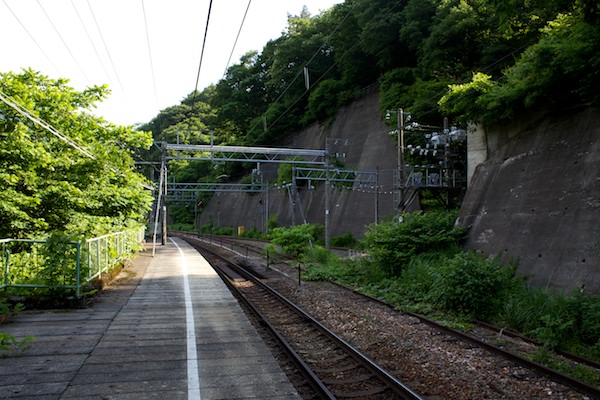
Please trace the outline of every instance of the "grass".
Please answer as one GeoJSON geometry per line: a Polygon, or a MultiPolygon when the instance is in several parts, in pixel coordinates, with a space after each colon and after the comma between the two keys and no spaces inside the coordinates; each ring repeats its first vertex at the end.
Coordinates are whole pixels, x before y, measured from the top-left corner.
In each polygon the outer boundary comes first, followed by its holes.
{"type": "MultiPolygon", "coordinates": [[[[0,332],[0,358],[4,358],[20,354],[27,350],[30,346],[28,344],[36,338],[33,336],[28,336],[22,339],[18,339],[14,336],[6,333],[0,332]]],[[[10,319],[14,315],[22,311],[24,307],[21,303],[13,306],[5,302],[0,299],[0,324],[10,319]]]]}

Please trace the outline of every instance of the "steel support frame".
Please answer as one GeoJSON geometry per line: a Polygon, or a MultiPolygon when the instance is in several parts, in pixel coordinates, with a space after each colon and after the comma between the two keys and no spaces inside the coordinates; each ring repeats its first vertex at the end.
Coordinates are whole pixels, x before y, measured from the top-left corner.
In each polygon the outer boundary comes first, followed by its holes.
{"type": "Polygon", "coordinates": [[[174,144],[166,143],[162,145],[165,152],[175,152],[175,155],[163,154],[164,160],[208,160],[218,162],[266,162],[298,164],[321,165],[325,165],[326,150],[320,150],[285,148],[253,147],[237,146],[192,145],[174,144]],[[181,154],[181,152],[191,152],[200,153],[200,156],[192,156],[185,154],[181,154]],[[301,160],[287,159],[291,157],[305,157],[301,160]]]}
{"type": "MultiPolygon", "coordinates": [[[[266,203],[268,208],[268,187],[262,184],[178,184],[170,189],[166,179],[166,165],[169,160],[203,160],[215,162],[255,162],[259,164],[267,162],[272,163],[281,163],[325,166],[325,170],[329,168],[329,159],[328,150],[318,150],[286,148],[263,147],[227,146],[214,146],[211,141],[211,145],[195,145],[160,143],[162,154],[161,165],[165,166],[164,177],[164,183],[159,186],[159,204],[161,192],[165,201],[169,196],[170,190],[175,190],[175,198],[190,198],[187,192],[214,191],[231,192],[235,191],[258,192],[265,192],[267,197],[266,203]],[[199,153],[199,156],[191,156],[190,153],[199,153]]],[[[329,206],[327,201],[325,213],[325,246],[329,248],[329,206]]],[[[326,186],[329,187],[329,183],[326,179],[326,186]]]]}

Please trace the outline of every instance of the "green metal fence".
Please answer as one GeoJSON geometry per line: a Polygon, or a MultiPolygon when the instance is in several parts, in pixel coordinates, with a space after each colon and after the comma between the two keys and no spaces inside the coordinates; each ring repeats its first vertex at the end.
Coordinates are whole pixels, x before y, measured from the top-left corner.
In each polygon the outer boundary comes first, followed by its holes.
{"type": "Polygon", "coordinates": [[[136,251],[142,248],[144,237],[144,228],[110,234],[86,240],[83,242],[60,242],[48,240],[8,239],[0,239],[0,249],[2,256],[2,267],[0,273],[0,289],[14,288],[17,293],[36,293],[35,291],[73,290],[78,298],[82,296],[82,289],[92,281],[132,255],[136,251]]]}

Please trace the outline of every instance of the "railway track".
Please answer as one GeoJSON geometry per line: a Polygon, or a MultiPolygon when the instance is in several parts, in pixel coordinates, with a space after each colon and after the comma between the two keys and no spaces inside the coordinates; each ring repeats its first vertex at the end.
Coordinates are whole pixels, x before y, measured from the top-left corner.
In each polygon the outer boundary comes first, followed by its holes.
{"type": "MultiPolygon", "coordinates": [[[[533,348],[541,346],[534,341],[519,334],[504,331],[498,327],[480,322],[476,323],[474,328],[468,333],[459,331],[440,324],[421,315],[406,311],[402,311],[406,314],[416,318],[425,323],[443,332],[456,337],[462,340],[476,345],[488,351],[549,377],[553,380],[600,399],[600,389],[548,367],[530,360],[527,356],[534,352],[533,348]],[[511,343],[504,341],[507,339],[516,339],[511,343]],[[504,342],[497,345],[496,342],[504,342]]],[[[579,364],[596,369],[600,375],[600,364],[596,361],[587,359],[567,352],[559,351],[556,355],[570,362],[575,366],[579,364]]],[[[370,301],[379,303],[394,310],[394,306],[380,300],[334,282],[329,283],[351,292],[358,296],[370,301]]]]}
{"type": "Polygon", "coordinates": [[[327,328],[276,291],[264,283],[261,277],[226,259],[212,250],[204,243],[187,238],[191,244],[199,250],[226,280],[230,286],[254,312],[264,325],[269,327],[273,334],[285,348],[316,394],[317,398],[332,399],[368,399],[372,400],[397,399],[422,399],[419,395],[327,328]]]}
{"type": "MultiPolygon", "coordinates": [[[[505,339],[511,336],[517,336],[503,331],[499,331],[496,327],[479,324],[472,330],[466,333],[446,327],[417,314],[405,313],[432,327],[461,341],[475,345],[514,363],[547,377],[551,380],[572,388],[589,397],[582,398],[600,398],[600,388],[593,386],[552,369],[531,361],[528,357],[536,343],[529,343],[526,338],[522,338],[525,348],[529,347],[529,352],[519,350],[519,344],[506,346],[505,339]]],[[[228,239],[219,244],[226,249],[237,246],[244,251],[237,251],[238,255],[243,254],[251,254],[255,256],[264,252],[261,247],[250,241],[234,244],[234,239],[228,239]]],[[[560,355],[572,363],[574,370],[579,365],[587,365],[592,368],[598,368],[598,363],[566,353],[560,355]]],[[[392,306],[346,287],[334,283],[340,290],[351,291],[366,302],[377,302],[392,309],[392,306]]],[[[522,340],[517,337],[514,342],[522,340]]]]}

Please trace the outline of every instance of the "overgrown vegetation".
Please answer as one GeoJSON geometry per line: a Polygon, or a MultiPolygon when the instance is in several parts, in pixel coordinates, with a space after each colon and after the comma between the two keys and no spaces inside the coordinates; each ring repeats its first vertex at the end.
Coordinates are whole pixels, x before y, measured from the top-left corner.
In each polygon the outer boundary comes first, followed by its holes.
{"type": "Polygon", "coordinates": [[[268,237],[273,245],[278,246],[285,255],[297,258],[304,254],[309,248],[312,248],[314,243],[317,239],[322,237],[323,231],[321,226],[310,224],[304,224],[300,225],[294,226],[288,228],[282,227],[273,228],[269,233],[268,237]]]}
{"type": "Polygon", "coordinates": [[[514,64],[505,69],[497,78],[483,72],[475,73],[470,82],[451,85],[450,90],[440,101],[443,111],[460,117],[464,120],[490,122],[500,119],[507,119],[541,104],[548,104],[552,98],[554,103],[549,105],[563,104],[567,105],[598,100],[598,94],[591,88],[597,87],[600,82],[600,75],[597,70],[591,71],[588,67],[600,64],[600,26],[597,19],[597,5],[594,17],[581,8],[567,13],[560,13],[544,27],[540,30],[541,34],[538,41],[527,47],[514,64]]]}
{"type": "Polygon", "coordinates": [[[104,273],[111,273],[124,265],[125,260],[129,259],[142,248],[140,240],[144,230],[138,229],[104,236],[100,239],[94,239],[81,243],[74,238],[55,231],[45,240],[29,241],[9,240],[0,244],[0,252],[3,256],[0,271],[0,286],[6,296],[26,297],[29,305],[38,303],[59,304],[72,303],[73,295],[84,296],[95,292],[94,280],[104,273]]]}
{"type": "Polygon", "coordinates": [[[8,334],[0,332],[0,358],[3,358],[22,353],[29,348],[29,343],[36,338],[33,336],[28,336],[21,339],[18,339],[13,335],[8,334]]]}
{"type": "Polygon", "coordinates": [[[399,216],[403,222],[389,221],[371,225],[364,238],[365,248],[379,268],[390,276],[397,276],[414,256],[424,253],[444,249],[450,246],[460,244],[466,234],[465,228],[453,227],[457,216],[457,212],[436,212],[424,213],[406,213],[399,216]]]}
{"type": "MultiPolygon", "coordinates": [[[[402,309],[425,314],[458,327],[468,325],[468,321],[483,320],[523,333],[539,341],[548,349],[561,348],[600,360],[600,297],[579,292],[564,294],[529,287],[525,279],[515,275],[516,264],[503,265],[498,257],[486,257],[477,253],[463,250],[458,244],[465,231],[457,231],[450,222],[456,214],[450,213],[446,216],[415,213],[403,217],[402,222],[390,221],[371,226],[365,245],[368,256],[354,259],[342,259],[319,246],[305,247],[300,252],[304,265],[303,278],[309,280],[330,279],[381,299],[402,309]],[[435,236],[427,227],[438,226],[435,236]],[[380,236],[383,231],[395,233],[380,236]],[[391,236],[395,239],[378,240],[391,236]]],[[[278,234],[280,246],[297,239],[296,234],[283,235],[284,227],[278,234]]]]}
{"type": "MultiPolygon", "coordinates": [[[[122,231],[131,231],[142,227],[152,200],[148,181],[135,170],[133,158],[136,151],[149,148],[152,143],[151,133],[115,125],[92,115],[91,110],[110,93],[106,86],[92,86],[80,92],[70,87],[66,79],[51,79],[27,68],[19,73],[0,73],[0,91],[3,100],[0,104],[0,179],[2,186],[0,193],[0,238],[27,239],[42,240],[43,244],[15,241],[2,244],[2,268],[0,275],[2,287],[9,286],[5,293],[16,293],[15,285],[22,285],[17,294],[22,296],[35,295],[65,295],[68,290],[64,287],[76,285],[77,272],[86,278],[89,265],[80,264],[82,270],[77,271],[76,248],[73,242],[83,243],[85,239],[122,231]]],[[[113,248],[109,248],[109,259],[122,256],[113,248]]],[[[86,256],[83,246],[80,253],[86,256]]]]}
{"type": "Polygon", "coordinates": [[[600,360],[600,297],[586,294],[578,290],[571,293],[556,293],[540,288],[531,288],[524,286],[518,290],[514,291],[495,318],[498,323],[536,338],[550,348],[557,347],[581,354],[600,360]]]}

